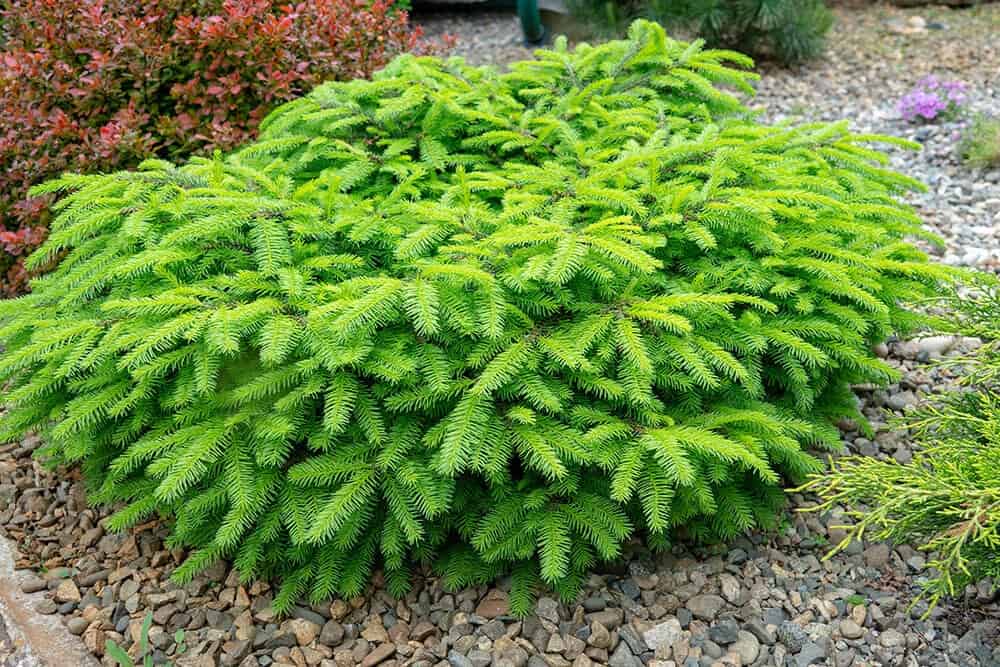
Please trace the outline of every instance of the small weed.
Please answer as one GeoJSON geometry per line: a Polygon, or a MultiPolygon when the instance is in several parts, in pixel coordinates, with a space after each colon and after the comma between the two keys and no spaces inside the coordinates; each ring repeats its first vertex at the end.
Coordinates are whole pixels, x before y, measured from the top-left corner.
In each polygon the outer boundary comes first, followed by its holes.
{"type": "Polygon", "coordinates": [[[188,649],[185,643],[185,633],[184,629],[178,629],[174,635],[174,640],[177,648],[176,649],[177,654],[182,654],[188,649]]]}
{"type": "Polygon", "coordinates": [[[973,166],[983,167],[1000,166],[1000,117],[979,114],[974,118],[972,123],[966,132],[960,145],[960,151],[964,161],[973,166]]]}
{"type": "MultiPolygon", "coordinates": [[[[149,644],[148,639],[153,620],[152,612],[149,612],[144,619],[140,634],[138,659],[140,659],[143,667],[153,667],[153,658],[151,652],[149,652],[149,644]]],[[[115,661],[119,667],[136,667],[137,663],[131,658],[125,650],[113,641],[109,639],[106,643],[105,648],[105,653],[115,661]]],[[[181,634],[183,639],[183,631],[179,629],[178,634],[181,634]]]]}

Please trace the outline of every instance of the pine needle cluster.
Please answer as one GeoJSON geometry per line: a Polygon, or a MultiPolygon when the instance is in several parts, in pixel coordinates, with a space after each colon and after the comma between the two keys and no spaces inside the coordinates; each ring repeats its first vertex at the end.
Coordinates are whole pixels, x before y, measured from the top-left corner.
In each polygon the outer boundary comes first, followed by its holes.
{"type": "Polygon", "coordinates": [[[823,0],[649,0],[650,15],[671,24],[685,25],[696,30],[698,35],[711,45],[720,45],[779,61],[788,65],[797,64],[820,57],[826,47],[826,36],[833,24],[834,16],[823,0]]]}
{"type": "Polygon", "coordinates": [[[221,557],[232,560],[244,578],[280,577],[276,608],[285,611],[301,596],[358,595],[377,566],[395,594],[406,591],[414,565],[426,563],[456,587],[512,573],[514,611],[526,612],[541,585],[571,599],[595,562],[617,558],[624,541],[637,532],[660,546],[678,529],[695,538],[727,537],[773,520],[783,479],[800,480],[820,465],[806,450],[836,443],[831,417],[858,414],[849,383],[887,381],[894,372],[870,354],[871,343],[917,322],[902,304],[930,293],[945,274],[903,239],[918,232],[919,219],[894,196],[915,182],[882,168],[886,158],[840,124],[764,127],[722,86],[749,91],[748,58],[670,40],[656,23],[635,22],[627,40],[546,51],[504,73],[428,57],[401,56],[371,80],[327,84],[267,117],[259,140],[234,154],[177,165],[151,160],[134,173],[62,177],[42,189],[62,193],[50,239],[29,261],[39,267],[61,257],[57,269],[34,282],[32,295],[0,305],[0,378],[9,383],[2,438],[39,430],[50,458],[83,466],[97,503],[126,503],[111,521],[120,530],[158,513],[173,520],[172,544],[193,549],[174,577],[182,582],[221,557]]]}
{"type": "Polygon", "coordinates": [[[833,23],[833,15],[822,0],[566,0],[567,9],[586,31],[601,36],[619,36],[624,34],[630,20],[640,17],[659,22],[670,28],[679,28],[695,34],[710,46],[736,49],[760,58],[775,59],[786,65],[798,64],[821,56],[824,50],[826,35],[833,23]]]}

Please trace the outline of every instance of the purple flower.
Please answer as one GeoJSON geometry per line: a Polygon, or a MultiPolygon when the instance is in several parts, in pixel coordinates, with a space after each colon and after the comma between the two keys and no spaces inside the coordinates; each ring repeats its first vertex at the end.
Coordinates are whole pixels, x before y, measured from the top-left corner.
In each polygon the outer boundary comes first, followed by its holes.
{"type": "Polygon", "coordinates": [[[908,121],[922,120],[929,121],[936,119],[940,114],[954,114],[967,99],[966,93],[967,87],[965,83],[960,81],[942,81],[933,75],[928,75],[919,81],[914,89],[908,93],[899,101],[898,109],[902,117],[908,121]]]}
{"type": "Polygon", "coordinates": [[[903,97],[899,104],[899,110],[903,118],[909,121],[915,120],[919,117],[928,120],[932,120],[941,112],[947,108],[947,102],[936,95],[922,90],[915,90],[903,97]]]}
{"type": "Polygon", "coordinates": [[[966,83],[959,81],[950,81],[944,83],[942,87],[946,93],[946,97],[948,101],[958,105],[963,104],[966,99],[965,93],[967,89],[966,83]]]}
{"type": "Polygon", "coordinates": [[[917,84],[917,88],[922,88],[926,90],[933,90],[937,88],[939,84],[939,81],[936,76],[932,75],[928,75],[920,80],[917,84]]]}

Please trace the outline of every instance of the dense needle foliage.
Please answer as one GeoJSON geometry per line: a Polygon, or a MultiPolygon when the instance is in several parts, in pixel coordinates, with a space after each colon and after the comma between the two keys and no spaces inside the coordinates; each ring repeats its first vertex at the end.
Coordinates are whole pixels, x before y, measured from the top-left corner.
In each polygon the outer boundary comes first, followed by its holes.
{"type": "Polygon", "coordinates": [[[954,314],[946,331],[981,338],[987,342],[974,357],[948,360],[961,368],[964,388],[938,398],[907,416],[900,426],[908,428],[917,446],[912,463],[906,464],[863,457],[842,458],[831,472],[814,477],[805,488],[818,492],[823,502],[815,509],[825,509],[838,504],[849,505],[854,522],[835,551],[845,548],[852,540],[887,539],[900,543],[916,543],[927,553],[931,575],[925,579],[923,595],[933,607],[941,598],[961,594],[965,586],[990,577],[995,587],[1000,584],[1000,345],[1000,302],[995,283],[978,298],[952,298],[947,305],[954,314]]]}
{"type": "Polygon", "coordinates": [[[878,166],[885,158],[840,124],[766,128],[714,82],[749,90],[746,57],[671,41],[657,24],[636,22],[627,41],[542,52],[505,73],[427,57],[400,56],[371,80],[327,84],[267,117],[259,140],[234,155],[177,165],[151,160],[139,172],[63,177],[43,189],[63,192],[51,236],[30,262],[39,266],[64,253],[57,270],[33,282],[33,294],[2,305],[0,377],[11,382],[3,438],[38,428],[55,460],[82,465],[99,503],[129,502],[111,524],[122,529],[157,512],[174,518],[173,541],[196,548],[175,575],[181,581],[221,557],[231,558],[245,578],[280,575],[285,582],[274,604],[284,610],[300,595],[357,594],[380,563],[392,591],[405,591],[413,562],[428,562],[454,586],[513,572],[514,611],[526,611],[543,583],[571,597],[594,562],[617,557],[622,543],[637,530],[659,545],[678,527],[694,538],[726,537],[770,521],[781,502],[781,478],[802,479],[819,464],[805,449],[838,441],[830,417],[857,413],[849,382],[885,382],[894,372],[870,354],[871,343],[915,322],[901,302],[928,294],[945,274],[903,239],[920,221],[892,195],[915,184],[878,166]]]}
{"type": "Polygon", "coordinates": [[[658,0],[659,9],[665,17],[676,16],[678,20],[694,26],[701,37],[711,44],[720,44],[776,59],[785,64],[797,64],[820,57],[825,49],[827,33],[833,25],[834,17],[823,0],[687,0],[681,3],[674,0],[658,0]]]}

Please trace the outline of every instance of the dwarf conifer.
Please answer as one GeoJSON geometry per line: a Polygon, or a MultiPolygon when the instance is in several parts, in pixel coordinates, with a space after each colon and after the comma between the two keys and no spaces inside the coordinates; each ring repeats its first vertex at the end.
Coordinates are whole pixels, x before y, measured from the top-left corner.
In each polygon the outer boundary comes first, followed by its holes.
{"type": "Polygon", "coordinates": [[[62,193],[49,241],[29,260],[37,268],[59,258],[58,268],[33,283],[33,294],[0,305],[0,378],[9,383],[3,438],[38,429],[55,461],[82,465],[97,503],[126,503],[110,523],[120,530],[158,513],[173,520],[172,543],[193,549],[174,576],[182,582],[219,558],[231,559],[245,578],[278,577],[283,583],[274,605],[285,611],[301,596],[357,595],[380,566],[393,593],[406,591],[414,564],[429,563],[453,587],[512,573],[514,611],[525,612],[540,585],[571,598],[594,563],[615,558],[633,532],[661,545],[680,527],[693,538],[731,536],[772,519],[784,479],[801,480],[819,464],[806,450],[836,443],[832,417],[857,414],[850,383],[888,381],[894,372],[870,353],[872,343],[916,322],[902,304],[932,291],[944,274],[903,238],[919,230],[919,219],[894,196],[915,182],[882,168],[886,158],[843,124],[760,125],[727,89],[751,90],[744,56],[669,40],[657,24],[636,22],[627,40],[546,51],[502,74],[455,60],[401,56],[371,80],[327,84],[267,117],[259,140],[233,154],[176,165],[151,160],[135,172],[59,178],[42,189],[62,193]]]}

